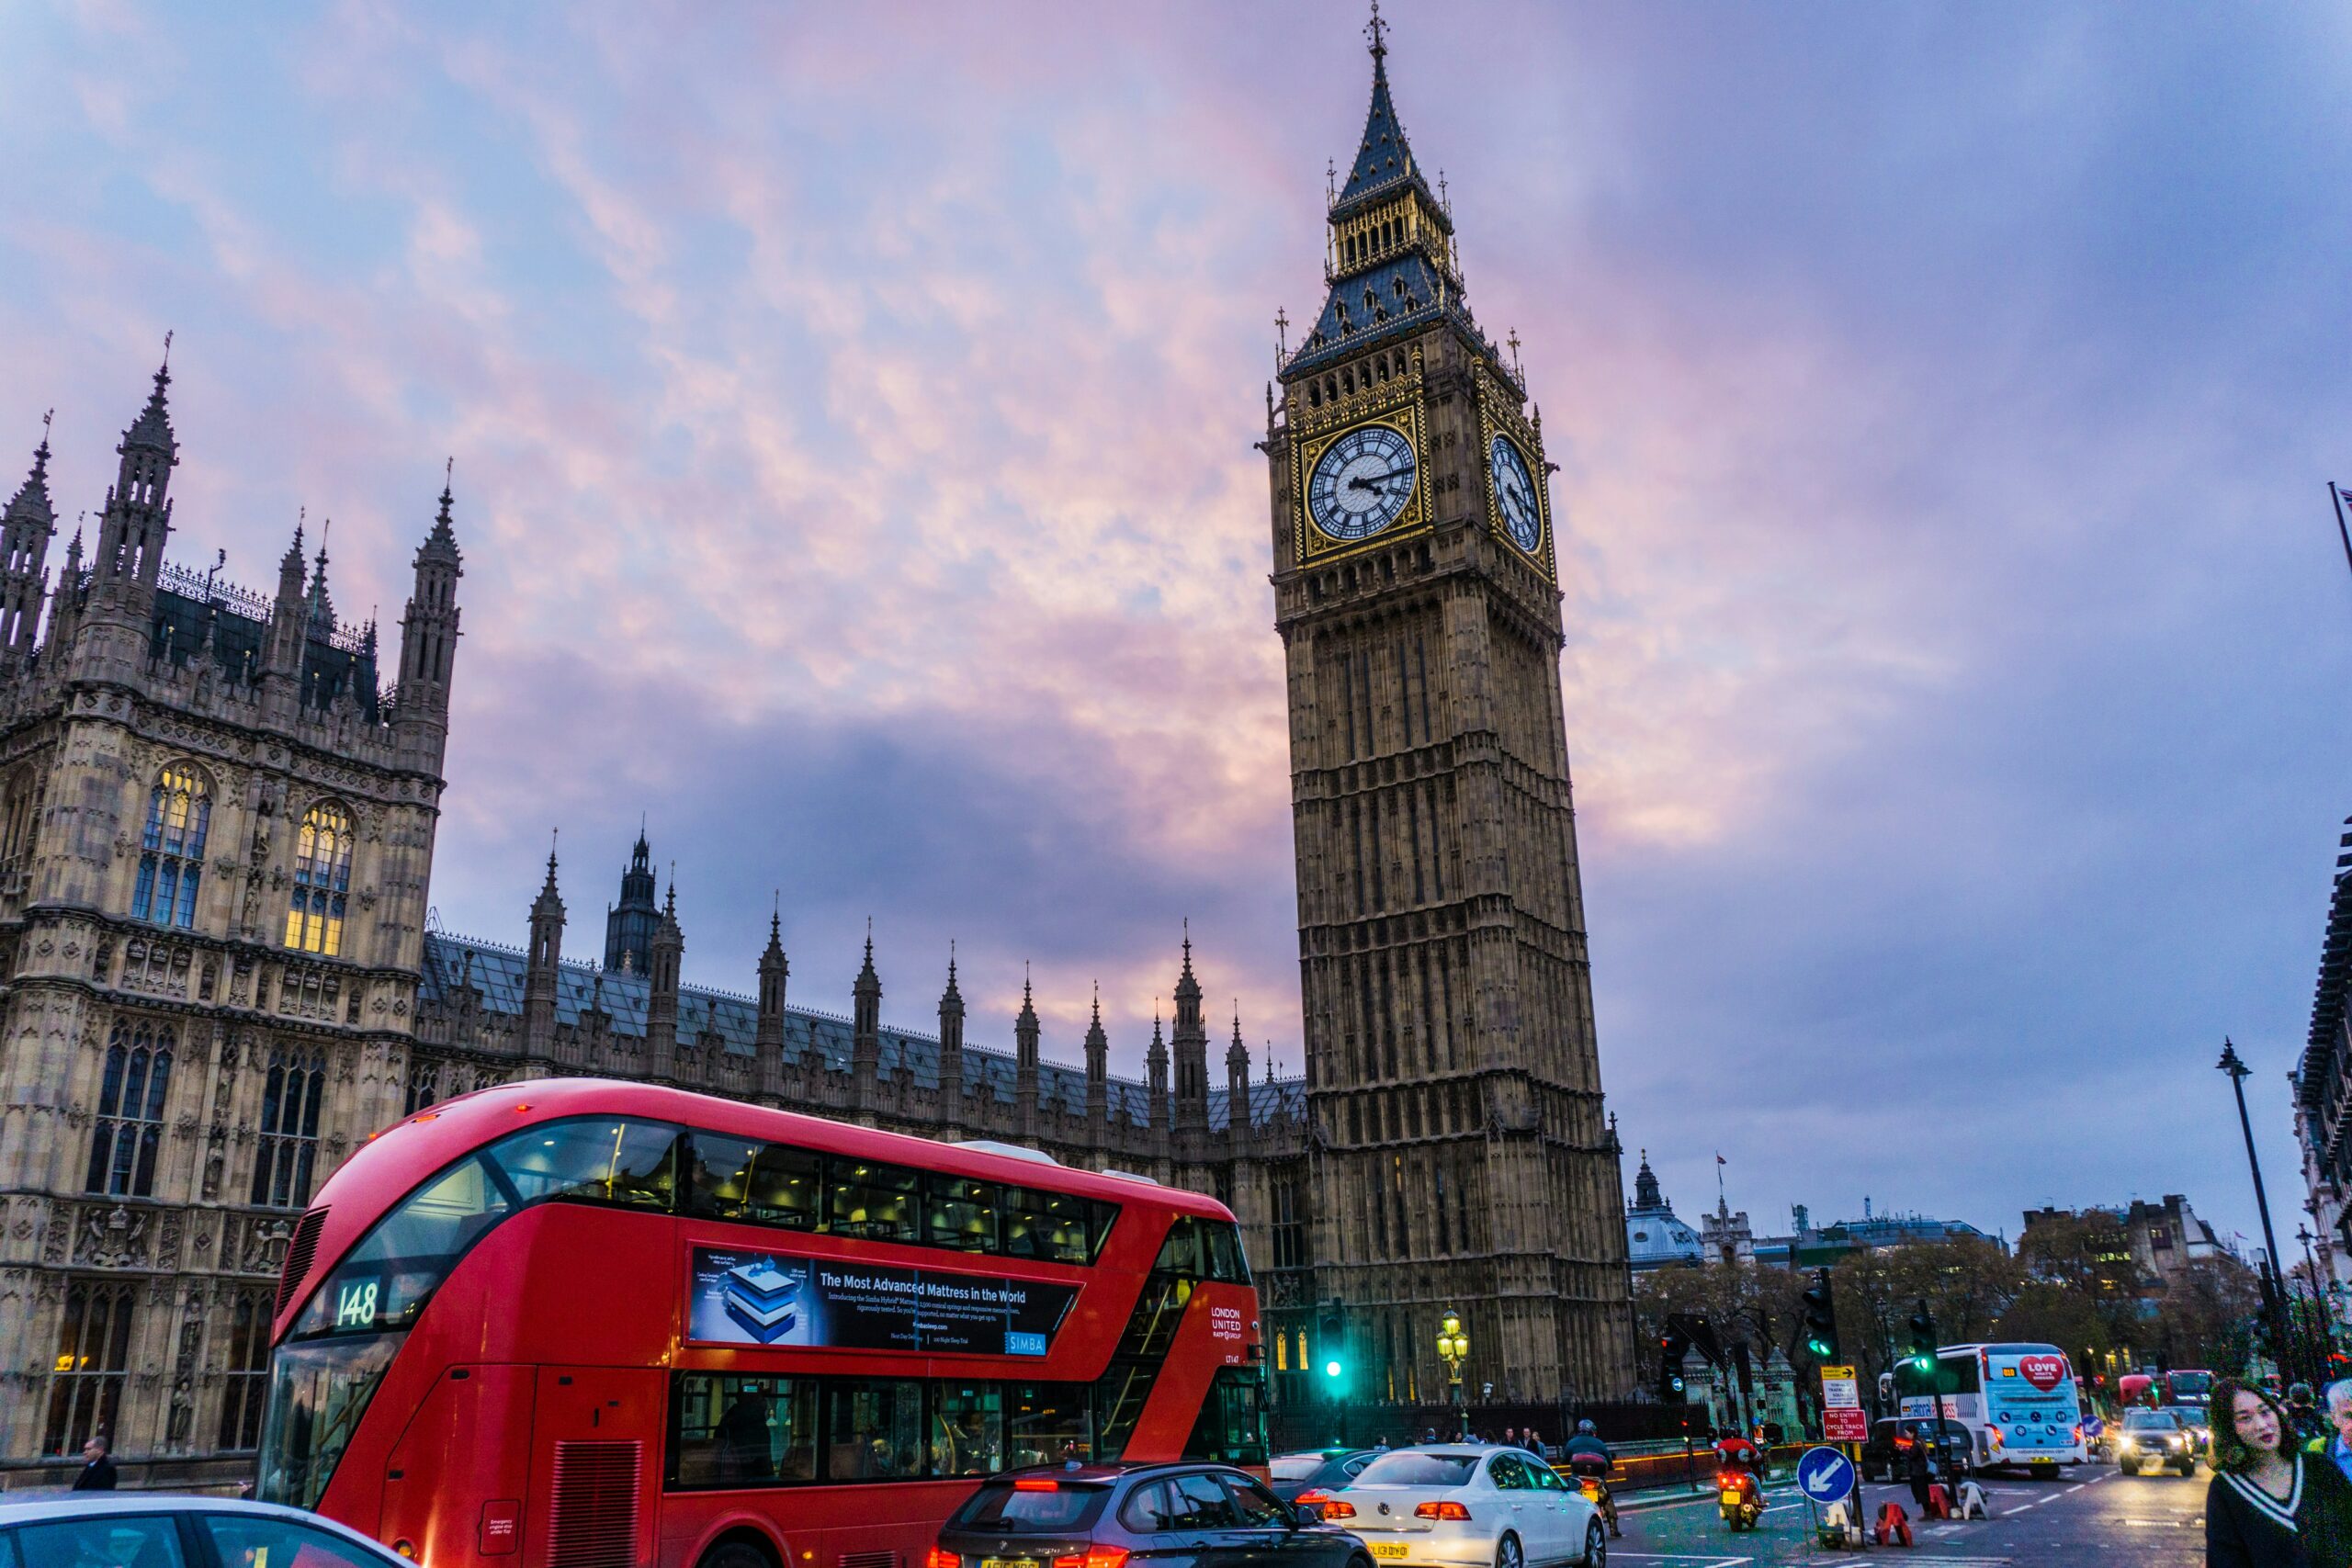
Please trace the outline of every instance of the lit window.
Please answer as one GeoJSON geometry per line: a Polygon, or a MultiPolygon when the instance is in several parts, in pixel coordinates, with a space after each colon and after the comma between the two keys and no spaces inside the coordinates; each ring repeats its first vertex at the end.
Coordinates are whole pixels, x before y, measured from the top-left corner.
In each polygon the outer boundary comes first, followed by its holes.
{"type": "Polygon", "coordinates": [[[284,946],[332,957],[340,953],[351,861],[352,824],[348,815],[337,805],[324,803],[312,807],[304,817],[297,846],[295,880],[284,936],[284,946]]]}
{"type": "Polygon", "coordinates": [[[209,807],[209,795],[200,778],[187,766],[175,764],[165,769],[152,791],[131,908],[132,918],[181,928],[191,928],[200,885],[209,807]]]}

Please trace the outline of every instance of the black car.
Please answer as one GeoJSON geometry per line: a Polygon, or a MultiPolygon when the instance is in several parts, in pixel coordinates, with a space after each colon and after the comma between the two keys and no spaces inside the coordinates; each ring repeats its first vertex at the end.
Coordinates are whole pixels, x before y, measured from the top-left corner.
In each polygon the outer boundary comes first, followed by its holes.
{"type": "MultiPolygon", "coordinates": [[[[1875,1421],[1861,1451],[1861,1472],[1865,1480],[1900,1483],[1908,1479],[1911,1452],[1919,1442],[1934,1443],[1938,1422],[1932,1417],[1887,1417],[1875,1421]]],[[[1973,1466],[1973,1439],[1967,1427],[1957,1422],[1948,1420],[1942,1424],[1943,1477],[1966,1477],[1973,1466]]]]}
{"type": "Polygon", "coordinates": [[[1329,1490],[1345,1486],[1383,1450],[1336,1447],[1277,1455],[1271,1461],[1272,1490],[1285,1503],[1295,1503],[1300,1495],[1310,1488],[1329,1490]]]}
{"type": "Polygon", "coordinates": [[[945,1523],[927,1568],[1050,1568],[1074,1561],[1092,1568],[1229,1568],[1236,1563],[1279,1563],[1283,1568],[1372,1568],[1369,1553],[1357,1537],[1295,1511],[1248,1473],[1228,1466],[1201,1462],[1080,1464],[1012,1472],[988,1480],[945,1523]]]}

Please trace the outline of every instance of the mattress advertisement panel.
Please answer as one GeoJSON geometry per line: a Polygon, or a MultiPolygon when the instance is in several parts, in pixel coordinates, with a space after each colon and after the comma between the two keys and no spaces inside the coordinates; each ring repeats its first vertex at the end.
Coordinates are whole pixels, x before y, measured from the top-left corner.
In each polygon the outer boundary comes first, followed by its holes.
{"type": "Polygon", "coordinates": [[[1079,1291],[1074,1285],[905,1268],[762,1250],[695,1247],[692,1251],[687,1338],[695,1343],[760,1347],[796,1347],[1043,1357],[1079,1291]]]}

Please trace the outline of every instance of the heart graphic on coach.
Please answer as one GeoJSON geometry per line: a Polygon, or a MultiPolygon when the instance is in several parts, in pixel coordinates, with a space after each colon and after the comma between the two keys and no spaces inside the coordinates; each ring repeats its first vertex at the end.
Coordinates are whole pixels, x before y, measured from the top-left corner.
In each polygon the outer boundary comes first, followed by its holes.
{"type": "Polygon", "coordinates": [[[2044,1392],[2053,1389],[2065,1374],[2065,1361],[2060,1355],[2026,1355],[2019,1359],[2019,1369],[2022,1374],[2035,1389],[2044,1392]]]}

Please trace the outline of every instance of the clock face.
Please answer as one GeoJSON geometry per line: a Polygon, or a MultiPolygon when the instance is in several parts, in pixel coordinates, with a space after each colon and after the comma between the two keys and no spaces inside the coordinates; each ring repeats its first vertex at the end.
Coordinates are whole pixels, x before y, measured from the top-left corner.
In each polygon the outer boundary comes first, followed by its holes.
{"type": "Polygon", "coordinates": [[[1538,553],[1542,539],[1542,518],[1536,490],[1530,468],[1515,444],[1503,435],[1496,435],[1490,445],[1490,470],[1498,506],[1506,533],[1520,548],[1532,555],[1538,553]]]}
{"type": "Polygon", "coordinates": [[[1352,430],[1335,440],[1320,456],[1307,483],[1308,514],[1317,529],[1334,540],[1353,541],[1367,538],[1387,528],[1402,515],[1412,496],[1417,479],[1417,464],[1410,442],[1403,434],[1386,425],[1370,424],[1352,430]]]}

